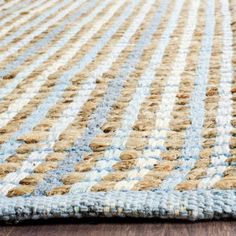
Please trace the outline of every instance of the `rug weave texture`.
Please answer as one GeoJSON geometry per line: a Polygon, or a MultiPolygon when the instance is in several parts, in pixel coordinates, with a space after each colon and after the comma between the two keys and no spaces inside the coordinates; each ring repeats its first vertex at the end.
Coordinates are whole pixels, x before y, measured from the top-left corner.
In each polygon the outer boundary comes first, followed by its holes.
{"type": "Polygon", "coordinates": [[[231,217],[236,218],[236,0],[15,0],[0,2],[0,221],[17,221],[31,219],[66,217],[151,217],[188,219],[193,220],[231,217]]]}

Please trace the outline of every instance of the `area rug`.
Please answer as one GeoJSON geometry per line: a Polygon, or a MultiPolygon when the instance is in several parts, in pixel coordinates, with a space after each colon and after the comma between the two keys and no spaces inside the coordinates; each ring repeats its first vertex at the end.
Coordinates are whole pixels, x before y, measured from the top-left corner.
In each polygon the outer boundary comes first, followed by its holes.
{"type": "Polygon", "coordinates": [[[0,2],[0,221],[10,221],[70,217],[134,217],[187,219],[192,220],[224,218],[236,218],[236,16],[236,0],[230,0],[75,0],[10,0],[0,2]]]}

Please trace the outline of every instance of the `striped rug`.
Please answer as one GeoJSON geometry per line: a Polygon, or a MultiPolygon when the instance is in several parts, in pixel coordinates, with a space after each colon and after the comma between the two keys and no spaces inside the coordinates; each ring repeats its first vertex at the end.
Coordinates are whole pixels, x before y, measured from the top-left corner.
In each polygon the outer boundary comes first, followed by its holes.
{"type": "Polygon", "coordinates": [[[1,0],[0,5],[0,221],[17,221],[31,219],[66,217],[109,217],[113,216],[175,218],[191,220],[236,217],[236,0],[1,0]]]}

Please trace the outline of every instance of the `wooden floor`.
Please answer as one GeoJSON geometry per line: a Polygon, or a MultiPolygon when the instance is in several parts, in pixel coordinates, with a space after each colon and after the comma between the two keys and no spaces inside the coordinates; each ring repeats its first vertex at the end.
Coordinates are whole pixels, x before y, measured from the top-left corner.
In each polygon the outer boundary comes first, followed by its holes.
{"type": "Polygon", "coordinates": [[[222,221],[200,222],[196,223],[184,222],[180,222],[172,221],[174,222],[159,221],[135,220],[109,220],[97,222],[90,220],[83,221],[75,220],[65,220],[33,223],[33,225],[27,222],[23,224],[14,226],[6,225],[0,225],[0,236],[50,236],[58,235],[59,236],[76,236],[74,235],[83,236],[133,236],[140,236],[138,235],[147,236],[195,236],[236,236],[236,221],[222,221]]]}

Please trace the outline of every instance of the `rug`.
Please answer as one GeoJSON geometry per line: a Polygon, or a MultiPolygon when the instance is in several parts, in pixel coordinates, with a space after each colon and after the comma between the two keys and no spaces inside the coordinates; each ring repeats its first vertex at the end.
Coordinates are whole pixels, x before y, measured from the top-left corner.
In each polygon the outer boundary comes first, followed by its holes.
{"type": "Polygon", "coordinates": [[[136,217],[198,220],[203,219],[236,218],[236,29],[236,0],[77,0],[10,0],[0,1],[0,221],[11,221],[71,217],[136,217]]]}

